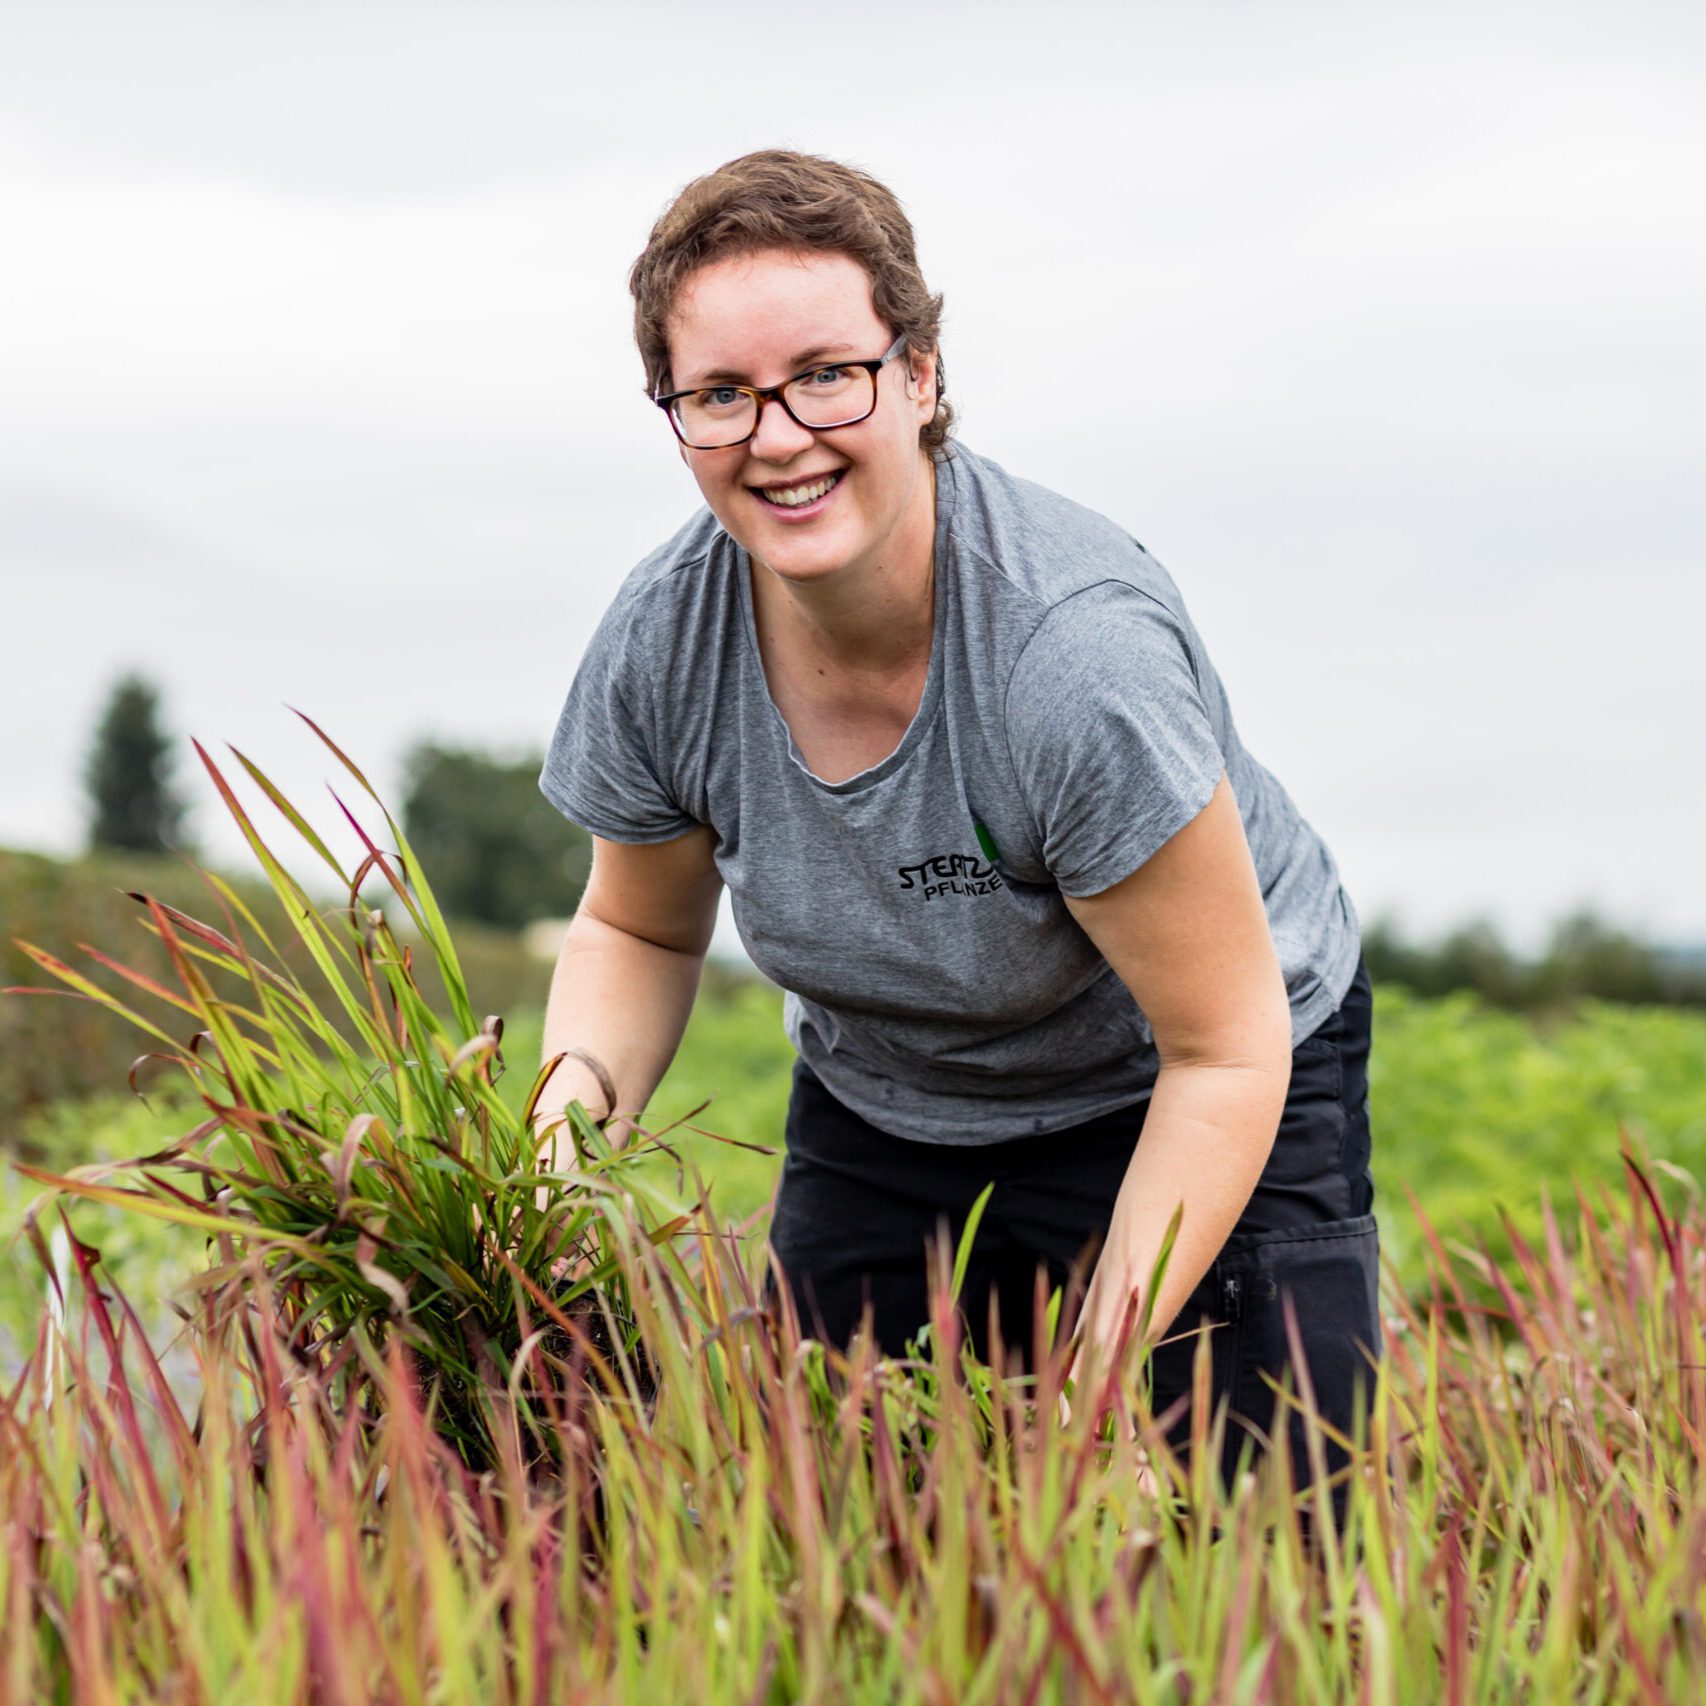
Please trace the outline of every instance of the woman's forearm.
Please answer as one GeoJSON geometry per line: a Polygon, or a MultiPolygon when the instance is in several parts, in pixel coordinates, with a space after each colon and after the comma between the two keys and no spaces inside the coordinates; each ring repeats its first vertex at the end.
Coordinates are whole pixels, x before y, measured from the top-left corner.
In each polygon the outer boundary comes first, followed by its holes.
{"type": "Polygon", "coordinates": [[[1111,1352],[1127,1297],[1144,1290],[1174,1209],[1183,1201],[1184,1214],[1154,1306],[1149,1331],[1151,1342],[1165,1333],[1225,1243],[1258,1184],[1276,1138],[1289,1084],[1289,1060],[1276,1059],[1272,1067],[1177,1064],[1161,1068],[1138,1141],[1117,1197],[1107,1242],[1098,1260],[1086,1304],[1087,1337],[1111,1352]]]}
{"type": "MultiPolygon", "coordinates": [[[[660,946],[601,920],[583,910],[570,925],[553,975],[544,1024],[543,1059],[547,1061],[568,1049],[584,1050],[604,1066],[616,1094],[612,1108],[594,1068],[570,1054],[557,1066],[538,1103],[536,1130],[559,1118],[568,1102],[579,1099],[594,1117],[619,1116],[609,1129],[619,1142],[626,1134],[622,1122],[638,1120],[679,1046],[698,987],[705,956],[660,946]]],[[[551,1165],[557,1160],[555,1131],[546,1154],[551,1165]]]]}

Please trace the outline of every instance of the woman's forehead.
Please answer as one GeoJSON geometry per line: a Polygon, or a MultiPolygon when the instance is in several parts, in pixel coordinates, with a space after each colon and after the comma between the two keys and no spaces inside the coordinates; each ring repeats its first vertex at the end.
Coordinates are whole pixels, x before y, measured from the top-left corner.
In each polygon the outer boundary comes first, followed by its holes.
{"type": "Polygon", "coordinates": [[[831,354],[867,353],[862,346],[884,329],[873,308],[869,276],[857,260],[840,253],[765,251],[713,261],[691,273],[678,290],[668,321],[668,338],[676,384],[692,384],[703,378],[728,378],[757,362],[785,366],[831,354]]]}

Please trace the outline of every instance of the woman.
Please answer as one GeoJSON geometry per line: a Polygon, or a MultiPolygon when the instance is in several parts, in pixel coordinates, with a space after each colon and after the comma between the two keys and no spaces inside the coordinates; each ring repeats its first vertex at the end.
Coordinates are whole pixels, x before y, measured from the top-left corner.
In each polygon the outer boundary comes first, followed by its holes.
{"type": "MultiPolygon", "coordinates": [[[[546,1022],[546,1056],[571,1047],[548,1097],[637,1118],[679,1045],[724,884],[752,960],[787,992],[786,1025],[798,1052],[770,1243],[805,1330],[844,1345],[869,1306],[877,1341],[892,1354],[927,1320],[926,1245],[941,1222],[956,1239],[972,1201],[993,1180],[961,1301],[981,1355],[993,1301],[1008,1341],[1029,1345],[1037,1268],[1053,1287],[1095,1263],[1082,1314],[1084,1341],[1111,1349],[1180,1202],[1184,1218],[1153,1308],[1150,1338],[1212,1322],[1214,1382],[1238,1419],[1266,1431],[1287,1349],[1280,1294],[1291,1293],[1319,1404],[1349,1433],[1353,1384],[1381,1348],[1366,1086],[1370,1004],[1356,915],[1326,847],[1237,737],[1225,693],[1168,572],[1112,523],[952,443],[937,337],[941,304],[919,274],[910,226],[890,192],[863,173],[812,156],[766,150],[690,184],[658,222],[630,278],[645,376],[707,505],[630,574],[578,667],[540,781],[549,799],[596,838],[592,876],[557,965],[546,1022]]],[[[1154,1353],[1156,1413],[1189,1391],[1193,1333],[1154,1353]]]]}

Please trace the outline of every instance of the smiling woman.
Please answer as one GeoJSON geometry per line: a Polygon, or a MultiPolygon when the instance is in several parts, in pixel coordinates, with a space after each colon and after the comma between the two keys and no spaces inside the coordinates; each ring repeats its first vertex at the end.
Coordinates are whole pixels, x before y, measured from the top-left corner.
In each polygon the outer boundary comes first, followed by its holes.
{"type": "MultiPolygon", "coordinates": [[[[1370,1007],[1357,918],[1330,853],[1275,778],[1243,748],[1221,682],[1169,573],[1119,527],[953,441],[937,342],[941,301],[926,289],[899,203],[865,173],[815,157],[771,150],[734,161],[689,186],[659,221],[630,278],[647,381],[706,505],[632,572],[575,673],[540,781],[549,799],[596,838],[593,874],[557,967],[547,1019],[546,1055],[572,1048],[547,1096],[637,1120],[680,1041],[724,883],[751,957],[781,987],[798,1059],[771,1235],[773,1296],[822,1337],[846,1345],[866,1312],[880,1346],[897,1353],[927,1318],[926,1245],[940,1226],[956,1239],[985,1183],[995,1185],[974,1240],[962,1304],[975,1348],[988,1355],[996,1318],[1021,1366],[1033,1361],[1033,1287],[1064,1286],[1081,1351],[1113,1352],[1129,1306],[1153,1305],[1148,1338],[1210,1324],[1214,1392],[1262,1445],[1289,1350],[1281,1309],[1291,1296],[1322,1415],[1350,1434],[1357,1384],[1381,1349],[1366,1079],[1370,1007]],[[1153,1300],[1145,1294],[1170,1218],[1183,1206],[1179,1236],[1153,1300]],[[585,1054],[608,1066],[613,1108],[585,1054]]],[[[1190,1341],[1176,1338],[1153,1352],[1156,1412],[1181,1399],[1171,1437],[1182,1450],[1189,1432],[1190,1341]]],[[[1310,1479],[1300,1424],[1289,1440],[1299,1482],[1310,1479]]],[[[1221,1466],[1230,1471],[1245,1434],[1235,1424],[1221,1466]]]]}

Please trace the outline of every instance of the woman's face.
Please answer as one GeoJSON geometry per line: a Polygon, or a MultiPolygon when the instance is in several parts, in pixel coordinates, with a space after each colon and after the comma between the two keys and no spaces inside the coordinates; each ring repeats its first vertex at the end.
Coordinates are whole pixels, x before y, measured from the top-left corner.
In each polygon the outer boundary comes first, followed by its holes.
{"type": "MultiPolygon", "coordinates": [[[[791,581],[815,581],[848,570],[906,567],[898,559],[921,547],[926,562],[933,535],[932,481],[918,434],[935,413],[933,357],[917,360],[906,350],[878,371],[876,408],[863,422],[827,430],[801,428],[774,399],[766,402],[753,437],[736,447],[682,451],[707,504],[728,533],[762,566],[791,581]],[[765,493],[795,496],[826,479],[835,481],[826,494],[787,508],[765,493]]],[[[765,251],[706,264],[684,281],[667,324],[673,390],[725,383],[771,387],[821,363],[883,356],[895,336],[874,311],[868,274],[856,260],[842,253],[765,251]]]]}

